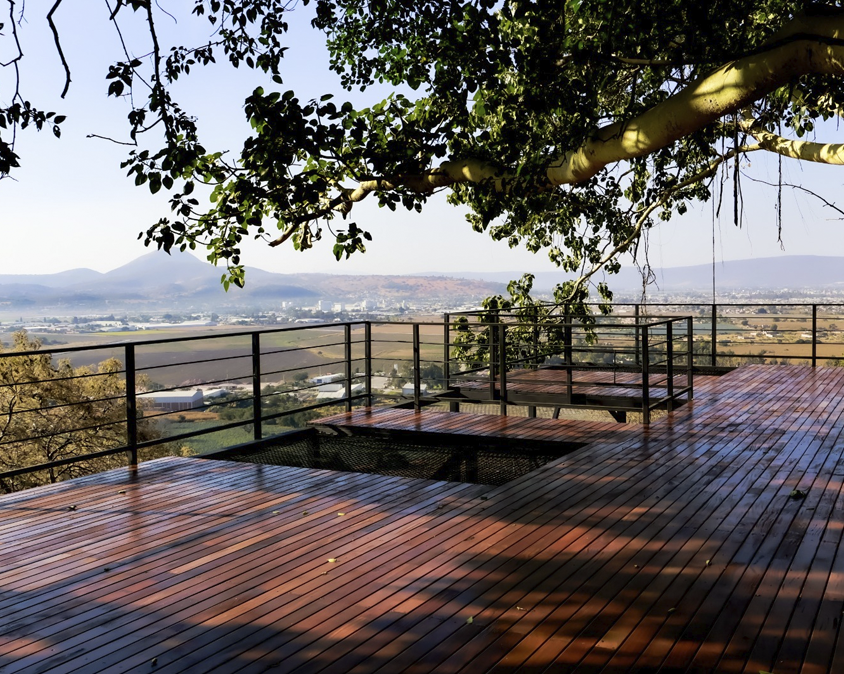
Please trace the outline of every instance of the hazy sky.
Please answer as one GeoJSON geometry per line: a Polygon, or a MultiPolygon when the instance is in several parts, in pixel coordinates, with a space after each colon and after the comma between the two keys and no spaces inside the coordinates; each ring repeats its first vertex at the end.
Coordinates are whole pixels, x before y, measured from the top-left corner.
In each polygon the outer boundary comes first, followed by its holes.
{"type": "MultiPolygon", "coordinates": [[[[79,266],[107,272],[147,252],[137,234],[169,211],[164,190],[154,197],[144,188],[136,188],[118,167],[128,148],[85,136],[92,133],[124,137],[126,102],[105,98],[107,64],[120,54],[118,41],[99,2],[62,6],[56,15],[74,78],[66,101],[59,100],[64,77],[46,25],[43,4],[31,4],[21,33],[24,51],[22,94],[40,107],[67,114],[62,140],[55,140],[49,132],[20,134],[17,149],[24,167],[0,183],[0,273],[49,273],[79,266]]],[[[287,247],[272,249],[257,243],[246,247],[245,263],[276,272],[322,271],[338,273],[411,273],[425,271],[554,270],[543,253],[533,255],[471,231],[462,214],[446,204],[442,195],[419,215],[381,210],[367,201],[355,207],[355,220],[375,236],[366,255],[337,263],[330,254],[330,244],[302,255],[287,247]]],[[[732,223],[732,196],[727,194],[717,221],[709,203],[651,231],[649,253],[654,267],[711,263],[713,226],[716,236],[717,261],[794,254],[844,255],[844,223],[834,219],[838,215],[807,195],[784,192],[784,252],[777,242],[775,213],[776,191],[743,181],[745,213],[743,229],[737,230],[732,223]]],[[[238,150],[248,129],[241,108],[243,99],[256,85],[296,90],[301,99],[333,91],[341,101],[349,98],[328,70],[326,54],[309,27],[307,8],[290,13],[290,48],[283,69],[284,85],[279,87],[251,71],[217,67],[190,75],[177,90],[180,100],[199,117],[206,148],[238,150]]],[[[833,201],[841,195],[844,169],[783,161],[784,181],[803,184],[833,201]]],[[[763,180],[776,181],[776,160],[751,154],[749,174],[763,180]]],[[[169,23],[162,30],[180,30],[181,42],[190,42],[191,22],[169,23]]],[[[0,61],[6,61],[12,53],[7,31],[0,39],[0,61]]],[[[11,72],[0,68],[0,93],[8,96],[11,72]]],[[[821,140],[832,142],[843,137],[832,125],[821,140]]],[[[382,95],[356,94],[355,102],[380,100],[382,95]]],[[[137,41],[136,54],[147,50],[137,41]]],[[[161,2],[166,9],[177,4],[161,2]]]]}

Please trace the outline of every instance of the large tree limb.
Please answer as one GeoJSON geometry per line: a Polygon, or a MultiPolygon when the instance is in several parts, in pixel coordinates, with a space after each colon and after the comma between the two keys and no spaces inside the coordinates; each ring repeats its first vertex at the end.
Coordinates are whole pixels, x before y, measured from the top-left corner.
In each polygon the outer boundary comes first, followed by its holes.
{"type": "MultiPolygon", "coordinates": [[[[844,10],[821,16],[797,16],[771,39],[772,48],[732,61],[701,77],[679,92],[637,117],[602,127],[583,146],[550,160],[545,176],[549,186],[581,183],[591,178],[608,165],[650,154],[728,115],[739,111],[780,87],[806,74],[827,74],[844,75],[844,10]]],[[[498,191],[506,191],[517,180],[514,172],[481,160],[471,158],[445,162],[440,166],[424,173],[364,181],[340,198],[340,202],[349,205],[362,199],[370,192],[401,187],[421,194],[459,183],[491,183],[498,191]]],[[[797,154],[804,158],[813,154],[811,146],[803,145],[797,154]]],[[[824,161],[832,154],[827,150],[817,154],[817,161],[824,161]]]]}
{"type": "Polygon", "coordinates": [[[763,149],[791,158],[834,165],[844,165],[844,143],[824,143],[789,139],[761,128],[746,111],[743,118],[739,123],[741,129],[754,138],[763,149]]]}

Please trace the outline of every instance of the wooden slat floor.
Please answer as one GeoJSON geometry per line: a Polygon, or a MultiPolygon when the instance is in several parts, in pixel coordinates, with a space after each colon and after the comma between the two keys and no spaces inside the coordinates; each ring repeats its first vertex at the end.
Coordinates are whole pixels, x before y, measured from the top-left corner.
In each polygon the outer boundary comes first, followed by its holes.
{"type": "MultiPolygon", "coordinates": [[[[573,394],[578,395],[626,398],[641,398],[643,375],[639,373],[601,370],[582,370],[574,369],[573,374],[573,394]]],[[[566,393],[566,371],[561,369],[540,368],[535,370],[515,370],[507,373],[507,390],[510,395],[526,394],[531,395],[562,395],[566,393]]],[[[454,386],[463,391],[475,391],[486,393],[489,389],[489,382],[485,379],[472,379],[468,377],[454,376],[450,382],[454,386]]],[[[649,394],[652,399],[667,397],[667,374],[653,373],[648,376],[650,387],[649,394]]],[[[685,374],[675,375],[673,384],[677,391],[688,386],[688,380],[685,374]]],[[[496,380],[496,390],[500,389],[500,383],[496,380]]]]}
{"type": "Polygon", "coordinates": [[[696,388],[696,400],[646,428],[597,429],[592,443],[511,483],[491,487],[193,459],[163,459],[142,465],[136,474],[120,470],[0,498],[0,670],[4,672],[467,672],[844,672],[844,548],[841,540],[844,529],[844,369],[751,365],[696,388]]]}
{"type": "Polygon", "coordinates": [[[629,434],[639,434],[640,430],[634,426],[621,425],[616,422],[590,421],[566,419],[534,418],[519,416],[505,416],[424,410],[420,413],[408,409],[386,408],[363,408],[318,419],[310,422],[315,425],[332,429],[348,429],[354,432],[370,429],[394,431],[433,433],[441,435],[496,438],[514,440],[578,443],[590,443],[610,437],[620,440],[629,434]]]}

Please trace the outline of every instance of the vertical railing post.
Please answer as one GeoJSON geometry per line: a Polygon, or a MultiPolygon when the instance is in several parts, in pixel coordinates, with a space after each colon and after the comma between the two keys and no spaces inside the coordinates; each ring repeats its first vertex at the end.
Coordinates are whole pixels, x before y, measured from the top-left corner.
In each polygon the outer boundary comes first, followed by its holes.
{"type": "Polygon", "coordinates": [[[573,353],[572,349],[573,333],[569,305],[567,304],[565,309],[564,318],[564,349],[566,372],[566,379],[567,403],[571,403],[573,396],[573,353]]]}
{"type": "Polygon", "coordinates": [[[711,366],[714,367],[717,365],[717,304],[713,303],[711,307],[711,366]]]}
{"type": "Polygon", "coordinates": [[[649,364],[650,358],[648,342],[648,325],[641,325],[642,363],[641,369],[642,373],[642,404],[643,424],[648,425],[650,422],[650,399],[649,364]]]}
{"type": "MultiPolygon", "coordinates": [[[[451,330],[450,321],[450,314],[444,313],[443,340],[443,387],[444,393],[448,393],[451,389],[450,384],[450,334],[451,330]]],[[[449,412],[458,412],[460,408],[458,401],[449,401],[449,412]]]]}
{"type": "Polygon", "coordinates": [[[817,362],[817,308],[817,304],[812,304],[812,332],[811,355],[811,366],[816,368],[817,362]]]}
{"type": "Polygon", "coordinates": [[[689,387],[688,400],[693,400],[693,369],[694,365],[693,360],[693,350],[694,346],[693,331],[694,322],[692,315],[686,318],[687,326],[687,386],[689,387]]]}
{"type": "Polygon", "coordinates": [[[127,344],[124,349],[125,371],[126,399],[127,439],[127,445],[130,451],[130,465],[136,467],[138,463],[138,431],[137,418],[138,414],[136,392],[136,373],[135,350],[134,344],[127,344]]]}
{"type": "MultiPolygon", "coordinates": [[[[539,307],[534,305],[532,315],[533,324],[532,333],[533,356],[531,360],[531,369],[538,369],[541,364],[539,357],[539,339],[540,335],[539,330],[539,307]]],[[[528,405],[528,418],[536,418],[536,405],[528,405]]]]}
{"type": "Polygon", "coordinates": [[[261,398],[261,368],[260,335],[258,332],[253,332],[251,341],[252,343],[252,377],[253,399],[253,436],[256,441],[262,439],[262,421],[261,398]]]}
{"type": "Polygon", "coordinates": [[[634,349],[635,355],[635,363],[638,367],[641,362],[640,348],[641,348],[638,326],[640,322],[640,305],[637,303],[634,307],[634,313],[635,329],[634,327],[635,343],[634,349]]]}
{"type": "Polygon", "coordinates": [[[364,326],[364,349],[365,371],[366,401],[367,407],[372,407],[372,333],[370,321],[365,321],[364,326]]]}
{"type": "Polygon", "coordinates": [[[667,372],[667,409],[669,412],[673,410],[674,387],[673,338],[673,319],[670,319],[666,326],[666,337],[667,341],[666,346],[667,372]]]}
{"type": "Polygon", "coordinates": [[[507,356],[506,327],[504,323],[500,323],[498,327],[499,336],[498,340],[499,346],[499,370],[500,412],[501,416],[507,416],[507,364],[506,360],[507,356]]]}
{"type": "Polygon", "coordinates": [[[487,327],[489,343],[489,400],[496,400],[496,368],[498,355],[496,341],[497,343],[497,332],[493,323],[488,323],[487,327]]]}
{"type": "Polygon", "coordinates": [[[352,384],[353,384],[352,369],[351,325],[347,322],[344,326],[344,364],[345,370],[344,374],[345,382],[345,409],[347,413],[352,411],[352,384]]]}
{"type": "Polygon", "coordinates": [[[449,391],[450,371],[450,315],[446,313],[444,314],[443,337],[443,388],[444,392],[449,391]]]}
{"type": "Polygon", "coordinates": [[[421,408],[420,398],[421,396],[420,365],[420,332],[418,323],[413,323],[412,330],[413,367],[414,403],[414,411],[419,412],[421,408]]]}

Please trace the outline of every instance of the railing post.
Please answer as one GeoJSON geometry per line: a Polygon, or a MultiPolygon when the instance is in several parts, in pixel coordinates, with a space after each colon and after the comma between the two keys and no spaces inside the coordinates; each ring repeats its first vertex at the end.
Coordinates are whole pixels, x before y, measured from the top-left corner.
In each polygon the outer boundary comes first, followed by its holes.
{"type": "Polygon", "coordinates": [[[487,328],[489,337],[489,394],[490,400],[496,400],[496,388],[495,384],[496,376],[497,354],[497,349],[496,345],[497,339],[497,332],[493,324],[489,323],[487,328]]]}
{"type": "Polygon", "coordinates": [[[419,412],[421,408],[420,400],[421,394],[420,367],[420,332],[418,323],[413,323],[412,328],[413,369],[414,399],[414,411],[419,412]]]}
{"type": "Polygon", "coordinates": [[[692,315],[686,318],[687,324],[687,385],[689,388],[688,399],[690,402],[693,398],[693,369],[694,365],[693,360],[693,351],[694,345],[693,330],[694,321],[692,315]]]}
{"type": "Polygon", "coordinates": [[[650,405],[649,382],[649,362],[650,358],[648,342],[648,326],[644,324],[641,328],[642,358],[642,404],[643,424],[647,426],[650,422],[650,405]]]}
{"type": "Polygon", "coordinates": [[[674,384],[673,349],[673,319],[668,321],[666,328],[666,335],[667,341],[666,348],[667,370],[667,409],[669,412],[673,410],[674,384]]]}
{"type": "Polygon", "coordinates": [[[365,371],[366,403],[367,407],[372,407],[372,334],[370,321],[365,321],[364,326],[364,349],[365,371]]]}
{"type": "Polygon", "coordinates": [[[634,313],[635,329],[634,327],[635,343],[634,349],[635,355],[635,363],[638,367],[641,363],[641,357],[640,350],[641,346],[640,341],[640,337],[638,327],[640,320],[640,305],[637,303],[634,308],[634,313]]]}
{"type": "Polygon", "coordinates": [[[507,416],[507,364],[506,359],[507,355],[506,340],[506,327],[503,322],[498,326],[499,338],[499,379],[500,385],[499,389],[500,401],[500,412],[501,416],[507,416]]]}
{"type": "Polygon", "coordinates": [[[443,338],[443,388],[444,392],[449,389],[450,373],[450,315],[446,312],[444,315],[443,338]]]}
{"type": "MultiPolygon", "coordinates": [[[[539,358],[539,339],[540,335],[539,330],[539,306],[533,306],[533,326],[532,330],[533,352],[533,356],[531,364],[531,369],[538,369],[541,364],[539,358]]],[[[536,405],[528,405],[528,418],[536,418],[536,405]]]]}
{"type": "Polygon", "coordinates": [[[352,384],[353,382],[351,364],[352,360],[351,337],[351,325],[347,323],[344,326],[344,350],[345,370],[344,374],[345,380],[345,409],[347,413],[351,412],[352,406],[352,384]]]}
{"type": "Polygon", "coordinates": [[[713,303],[711,307],[711,366],[714,367],[717,365],[717,304],[713,303]]]}
{"type": "Polygon", "coordinates": [[[135,350],[134,344],[127,344],[124,348],[126,400],[127,442],[130,452],[130,465],[136,467],[138,463],[138,450],[137,446],[138,440],[137,412],[136,383],[136,373],[135,350]]]}
{"type": "Polygon", "coordinates": [[[811,356],[811,366],[814,368],[817,364],[817,305],[812,303],[812,333],[811,356]]]}
{"type": "Polygon", "coordinates": [[[256,441],[262,439],[262,421],[261,398],[261,364],[260,341],[260,333],[253,331],[251,340],[252,344],[252,377],[253,399],[253,436],[256,441]]]}
{"type": "Polygon", "coordinates": [[[566,379],[567,403],[571,403],[573,396],[573,354],[572,349],[573,335],[571,317],[568,303],[565,308],[564,319],[564,348],[566,371],[566,379]]]}

